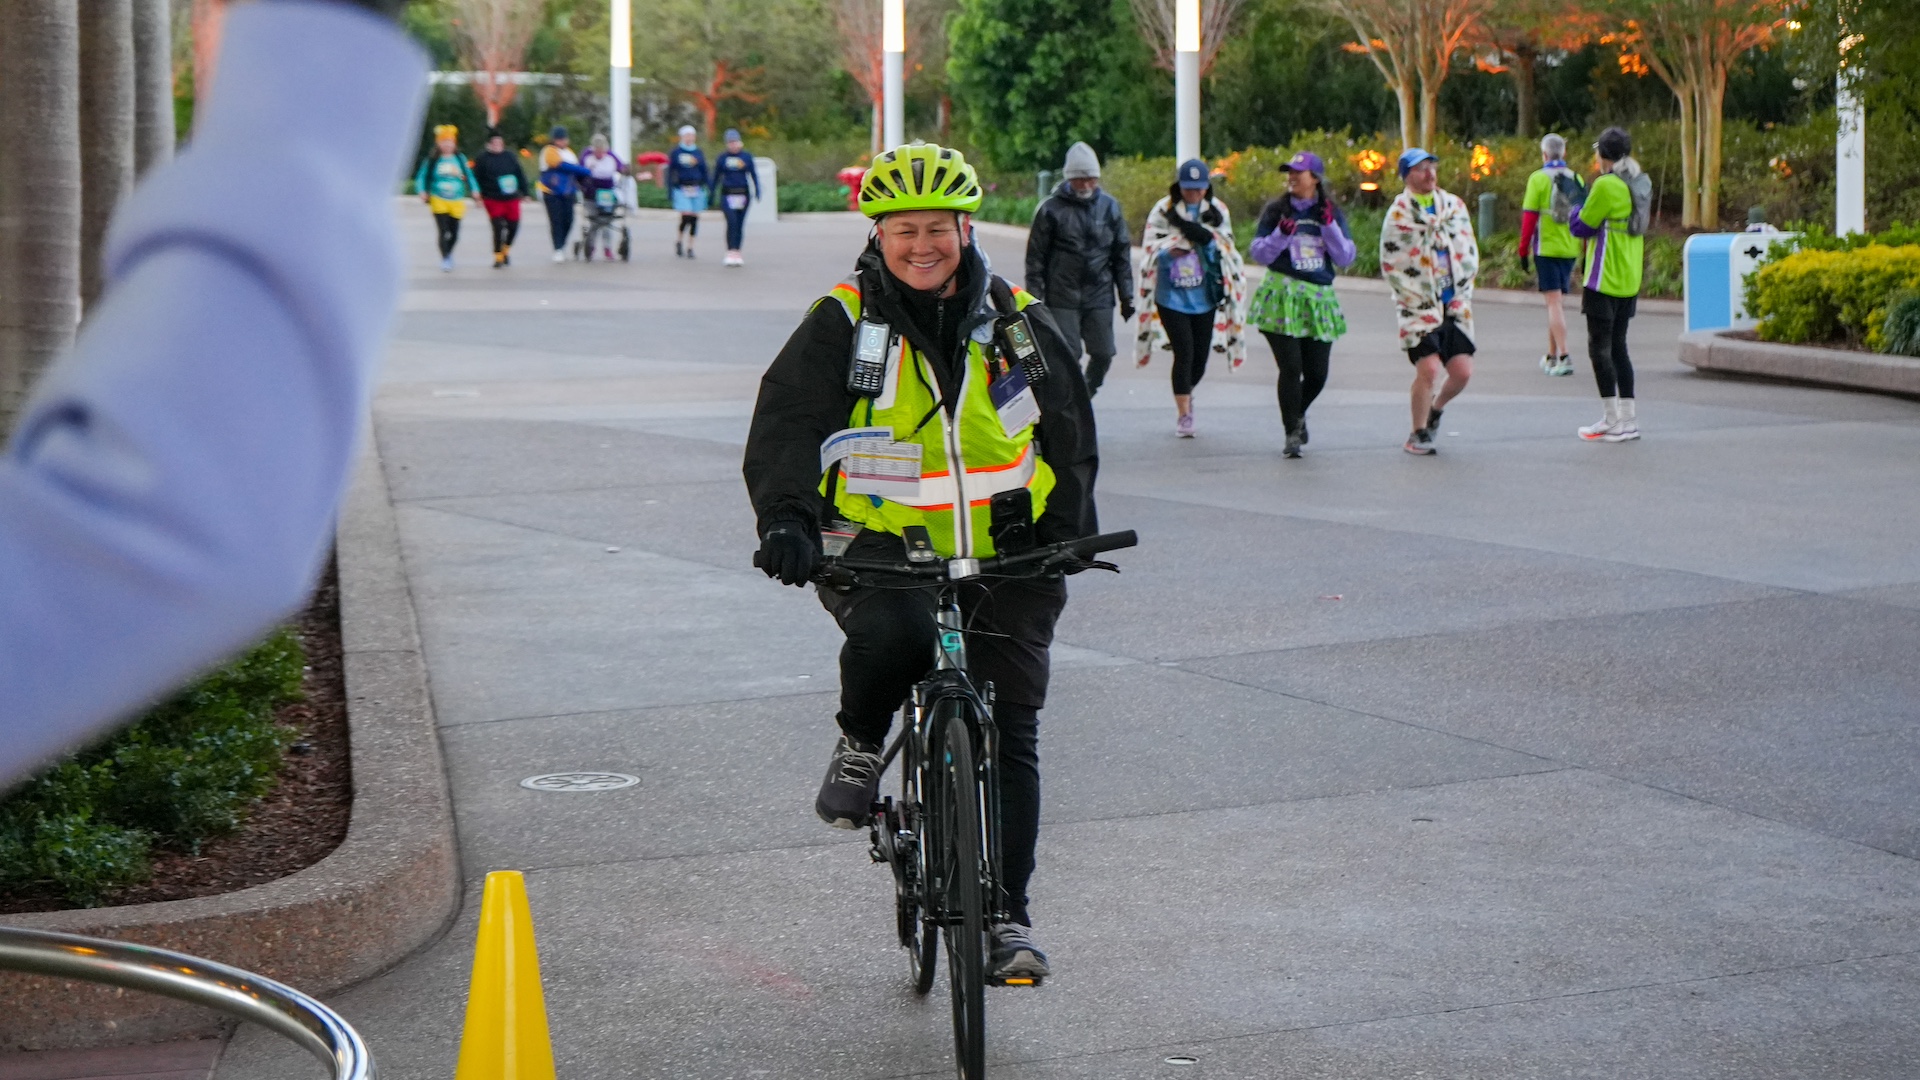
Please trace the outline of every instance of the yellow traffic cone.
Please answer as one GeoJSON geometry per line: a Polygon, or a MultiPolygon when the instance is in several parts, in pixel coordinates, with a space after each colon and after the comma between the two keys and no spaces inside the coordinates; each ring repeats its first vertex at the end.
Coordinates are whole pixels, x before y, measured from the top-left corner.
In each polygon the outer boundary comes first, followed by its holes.
{"type": "Polygon", "coordinates": [[[486,877],[467,1011],[455,1080],[555,1080],[555,1071],[530,911],[523,875],[517,871],[494,871],[486,877]]]}

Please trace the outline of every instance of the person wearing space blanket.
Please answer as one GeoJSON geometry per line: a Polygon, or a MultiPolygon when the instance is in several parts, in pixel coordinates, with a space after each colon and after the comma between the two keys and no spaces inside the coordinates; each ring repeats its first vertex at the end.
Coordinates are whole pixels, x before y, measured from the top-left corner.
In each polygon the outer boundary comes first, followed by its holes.
{"type": "Polygon", "coordinates": [[[1201,159],[1184,161],[1167,197],[1156,203],[1148,217],[1143,235],[1135,350],[1136,366],[1145,367],[1155,355],[1167,354],[1172,361],[1172,389],[1177,411],[1176,436],[1192,438],[1195,428],[1191,394],[1204,375],[1210,354],[1223,354],[1234,370],[1245,360],[1244,328],[1248,302],[1242,258],[1236,247],[1227,206],[1213,196],[1208,168],[1201,159]]]}
{"type": "Polygon", "coordinates": [[[1428,456],[1437,452],[1433,441],[1445,407],[1465,388],[1471,376],[1475,343],[1471,299],[1479,256],[1468,209],[1460,197],[1437,187],[1437,157],[1422,148],[1411,148],[1402,153],[1397,168],[1407,187],[1391,204],[1381,230],[1380,271],[1391,287],[1396,306],[1400,344],[1416,369],[1411,389],[1412,430],[1403,448],[1409,454],[1428,456]]]}

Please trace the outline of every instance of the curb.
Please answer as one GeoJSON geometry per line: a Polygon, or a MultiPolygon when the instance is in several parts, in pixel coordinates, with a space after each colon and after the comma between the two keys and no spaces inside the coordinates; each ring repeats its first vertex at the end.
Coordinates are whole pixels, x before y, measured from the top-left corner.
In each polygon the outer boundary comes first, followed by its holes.
{"type": "MultiPolygon", "coordinates": [[[[373,976],[438,936],[457,911],[461,888],[450,801],[409,587],[404,574],[393,506],[376,454],[369,448],[359,460],[337,531],[342,627],[354,797],[348,834],[339,847],[319,863],[276,881],[221,895],[116,907],[35,913],[6,917],[9,925],[132,941],[203,956],[268,976],[320,997],[373,976]]],[[[0,1049],[65,1049],[158,1041],[218,1033],[226,1021],[206,1010],[154,996],[50,977],[0,972],[0,1049]]]]}
{"type": "Polygon", "coordinates": [[[1876,353],[1802,345],[1790,345],[1731,337],[1717,331],[1694,331],[1680,336],[1679,361],[1701,371],[1765,377],[1920,398],[1920,360],[1876,353]]]}
{"type": "MultiPolygon", "coordinates": [[[[1543,307],[1542,294],[1536,291],[1475,287],[1473,295],[1476,301],[1493,303],[1543,307]]],[[[1345,291],[1389,295],[1391,290],[1387,283],[1377,278],[1342,275],[1335,278],[1336,288],[1345,291]]],[[[1684,302],[1680,300],[1642,297],[1636,306],[1641,313],[1679,315],[1684,313],[1684,302]]],[[[1026,227],[993,222],[975,221],[974,228],[988,235],[1025,241],[1029,231],[1026,227]]],[[[1245,269],[1249,292],[1256,287],[1266,272],[1265,267],[1250,264],[1245,269]]],[[[1574,305],[1571,314],[1578,314],[1579,293],[1568,295],[1568,301],[1574,305]]],[[[1137,263],[1140,253],[1140,247],[1136,244],[1133,249],[1137,263]]]]}

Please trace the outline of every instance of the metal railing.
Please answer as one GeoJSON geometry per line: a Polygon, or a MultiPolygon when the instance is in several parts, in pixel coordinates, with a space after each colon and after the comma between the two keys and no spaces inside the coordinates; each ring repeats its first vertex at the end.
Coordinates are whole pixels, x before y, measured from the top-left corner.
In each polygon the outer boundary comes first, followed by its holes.
{"type": "Polygon", "coordinates": [[[334,1080],[374,1080],[373,1059],[359,1034],[334,1011],[303,993],[259,975],[194,956],[136,944],[57,933],[0,927],[0,969],[54,976],[150,992],[214,1009],[261,1025],[304,1047],[331,1069],[334,1080]]]}

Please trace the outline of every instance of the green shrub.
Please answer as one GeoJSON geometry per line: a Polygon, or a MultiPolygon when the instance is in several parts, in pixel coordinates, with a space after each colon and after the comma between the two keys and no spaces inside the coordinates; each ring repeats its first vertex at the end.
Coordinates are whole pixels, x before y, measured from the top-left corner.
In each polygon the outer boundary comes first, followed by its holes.
{"type": "Polygon", "coordinates": [[[0,888],[14,889],[51,886],[74,904],[96,905],[113,889],[145,880],[154,844],[196,850],[201,841],[236,829],[247,806],[272,789],[290,733],[273,722],[276,708],[300,698],[305,656],[294,633],[283,628],[226,666],[215,671],[104,742],[61,761],[0,801],[0,888]]]}
{"type": "Polygon", "coordinates": [[[990,193],[985,195],[976,216],[985,221],[1022,226],[1030,226],[1040,201],[1039,197],[1033,195],[1017,196],[990,193]]]}
{"type": "Polygon", "coordinates": [[[1898,292],[1920,288],[1920,246],[1891,247],[1877,243],[1849,250],[1802,250],[1769,261],[1747,279],[1747,309],[1760,320],[1757,330],[1761,339],[1792,343],[1844,343],[1883,351],[1886,346],[1883,330],[1891,298],[1898,292]]]}
{"type": "Polygon", "coordinates": [[[1883,331],[1886,352],[1897,355],[1920,357],[1920,292],[1907,290],[1896,293],[1889,301],[1883,331]]]}
{"type": "Polygon", "coordinates": [[[837,181],[808,181],[792,183],[783,182],[778,185],[779,211],[784,212],[823,212],[844,211],[848,209],[849,188],[837,181]]]}

